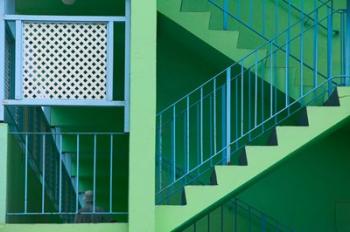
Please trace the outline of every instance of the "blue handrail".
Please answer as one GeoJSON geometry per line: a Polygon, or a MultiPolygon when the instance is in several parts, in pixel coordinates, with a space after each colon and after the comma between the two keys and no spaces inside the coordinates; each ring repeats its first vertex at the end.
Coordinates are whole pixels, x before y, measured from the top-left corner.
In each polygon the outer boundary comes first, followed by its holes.
{"type": "MultiPolygon", "coordinates": [[[[289,84],[291,80],[290,69],[287,64],[283,75],[277,73],[277,56],[280,48],[275,46],[274,40],[263,47],[268,53],[261,58],[257,54],[262,47],[245,57],[241,61],[230,66],[157,114],[157,202],[160,203],[174,192],[178,191],[183,186],[195,180],[218,163],[227,164],[230,160],[232,154],[242,148],[254,138],[256,138],[255,133],[264,134],[270,128],[269,124],[277,125],[294,113],[293,107],[302,108],[310,102],[309,98],[315,99],[314,94],[320,94],[317,98],[319,105],[332,93],[332,86],[337,85],[336,78],[326,78],[321,82],[316,79],[325,77],[310,67],[313,74],[314,85],[309,87],[305,85],[304,79],[308,74],[303,68],[303,62],[300,63],[300,85],[290,90],[289,84]],[[170,167],[165,163],[170,161],[170,167]],[[205,145],[202,138],[206,138],[205,145]],[[284,101],[280,100],[284,95],[284,101]]],[[[324,18],[318,19],[318,23],[327,19],[329,27],[327,32],[332,35],[332,16],[339,11],[328,10],[329,14],[324,18]]],[[[289,39],[286,44],[298,39],[302,34],[289,39]]],[[[290,53],[285,49],[285,60],[289,59],[290,53]]],[[[329,75],[333,70],[329,69],[329,75]]],[[[328,52],[333,52],[330,48],[328,52]]]]}

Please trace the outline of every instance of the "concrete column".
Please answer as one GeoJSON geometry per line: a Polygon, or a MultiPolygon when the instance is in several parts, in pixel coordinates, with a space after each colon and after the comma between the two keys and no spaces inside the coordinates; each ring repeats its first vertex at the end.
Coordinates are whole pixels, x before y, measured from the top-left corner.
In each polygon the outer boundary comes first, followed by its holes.
{"type": "Polygon", "coordinates": [[[7,196],[7,155],[8,151],[7,147],[8,143],[8,128],[7,124],[1,123],[0,126],[0,224],[2,224],[6,223],[6,216],[7,196]]]}
{"type": "Polygon", "coordinates": [[[157,7],[156,0],[131,0],[131,52],[130,69],[131,73],[130,80],[130,140],[129,169],[129,231],[134,232],[155,232],[155,148],[156,126],[155,122],[156,116],[156,25],[157,7]]]}

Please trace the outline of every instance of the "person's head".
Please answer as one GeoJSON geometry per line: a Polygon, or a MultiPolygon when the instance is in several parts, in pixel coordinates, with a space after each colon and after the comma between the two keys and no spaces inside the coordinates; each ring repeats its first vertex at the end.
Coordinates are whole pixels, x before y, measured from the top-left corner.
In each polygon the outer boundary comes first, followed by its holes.
{"type": "Polygon", "coordinates": [[[92,204],[93,202],[93,192],[90,190],[89,190],[85,192],[84,195],[84,200],[85,204],[92,204]]]}

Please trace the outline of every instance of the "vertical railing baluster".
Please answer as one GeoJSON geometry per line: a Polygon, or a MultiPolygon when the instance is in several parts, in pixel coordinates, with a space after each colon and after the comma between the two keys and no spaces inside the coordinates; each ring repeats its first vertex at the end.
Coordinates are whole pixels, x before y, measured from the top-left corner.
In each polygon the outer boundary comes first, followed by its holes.
{"type": "Polygon", "coordinates": [[[125,26],[125,50],[124,67],[125,65],[124,77],[125,81],[124,82],[124,99],[125,103],[124,112],[124,130],[125,132],[129,132],[130,128],[130,124],[129,120],[130,114],[130,55],[131,51],[130,47],[131,41],[131,1],[129,0],[125,0],[125,19],[126,17],[125,26]]]}
{"type": "Polygon", "coordinates": [[[261,21],[263,25],[262,26],[262,35],[265,35],[266,29],[266,20],[267,22],[266,17],[266,0],[262,0],[262,18],[261,20],[263,21],[261,21]]]}
{"type": "Polygon", "coordinates": [[[203,87],[201,87],[200,90],[200,164],[202,164],[204,159],[204,153],[203,149],[204,151],[203,140],[203,122],[204,124],[203,119],[203,87]]]}
{"type": "Polygon", "coordinates": [[[159,191],[161,191],[162,187],[162,181],[163,167],[162,160],[163,162],[162,145],[162,138],[163,134],[162,129],[162,114],[160,114],[159,119],[159,191]]]}
{"type": "Polygon", "coordinates": [[[96,178],[97,172],[96,174],[97,168],[97,163],[96,165],[97,159],[97,136],[95,133],[93,136],[93,213],[96,213],[96,178]]]}
{"type": "MultiPolygon", "coordinates": [[[[270,43],[270,116],[272,119],[273,113],[273,91],[274,85],[275,85],[273,76],[274,72],[273,61],[273,45],[271,41],[270,43]]],[[[276,86],[275,87],[276,89],[276,86]]]]}
{"type": "Polygon", "coordinates": [[[238,149],[238,145],[239,129],[239,108],[238,104],[239,100],[239,92],[238,88],[239,82],[239,73],[238,76],[236,74],[235,79],[235,130],[234,128],[235,132],[236,148],[237,149],[238,149]]]}
{"type": "Polygon", "coordinates": [[[248,69],[248,131],[247,129],[248,133],[248,137],[250,143],[251,140],[251,136],[252,122],[251,105],[251,69],[248,69]]]}
{"type": "Polygon", "coordinates": [[[344,26],[345,30],[345,52],[345,73],[346,77],[345,80],[345,84],[348,86],[350,83],[350,28],[349,30],[350,24],[350,1],[348,0],[347,3],[348,3],[345,16],[346,18],[346,22],[344,26]]]}
{"type": "Polygon", "coordinates": [[[244,65],[242,61],[241,66],[241,72],[240,70],[241,78],[241,134],[239,135],[243,136],[244,132],[244,65]]]}
{"type": "MultiPolygon", "coordinates": [[[[302,97],[304,93],[304,74],[303,70],[304,62],[304,26],[305,14],[302,14],[302,19],[300,25],[301,32],[300,35],[300,67],[299,65],[300,71],[300,97],[302,97]]],[[[304,13],[304,1],[302,1],[301,4],[301,9],[304,13]]]]}
{"type": "Polygon", "coordinates": [[[229,0],[224,0],[224,5],[223,20],[223,28],[224,30],[228,30],[228,20],[229,4],[229,0]]]}
{"type": "Polygon", "coordinates": [[[186,174],[189,173],[190,167],[190,100],[189,96],[187,96],[186,101],[186,174]]]}
{"type": "Polygon", "coordinates": [[[231,67],[229,67],[226,71],[226,163],[229,163],[230,161],[231,147],[230,148],[231,138],[231,67]]]}
{"type": "MultiPolygon", "coordinates": [[[[342,11],[340,15],[340,50],[340,59],[341,63],[340,65],[341,75],[346,75],[345,70],[345,50],[345,26],[344,11],[342,11]]],[[[345,77],[342,81],[342,84],[345,84],[346,82],[345,77]]]]}
{"type": "MultiPolygon", "coordinates": [[[[314,81],[314,87],[315,89],[318,85],[318,9],[316,9],[314,14],[314,29],[313,33],[314,37],[313,39],[314,41],[313,56],[314,81]]],[[[317,0],[314,0],[315,9],[317,6],[317,0]]]]}
{"type": "Polygon", "coordinates": [[[46,140],[46,136],[44,133],[42,136],[42,169],[42,206],[41,213],[44,214],[45,212],[45,189],[46,165],[45,166],[46,160],[46,146],[45,148],[46,140]]]}
{"type": "Polygon", "coordinates": [[[78,133],[76,136],[77,144],[76,143],[77,156],[77,162],[76,179],[76,213],[80,212],[79,211],[79,184],[80,168],[80,136],[78,133]]]}
{"type": "Polygon", "coordinates": [[[286,108],[289,107],[289,80],[290,76],[289,75],[290,71],[289,68],[290,64],[289,60],[290,52],[290,33],[291,15],[291,0],[288,0],[288,25],[286,43],[286,52],[285,63],[286,67],[285,80],[285,106],[286,108]]]}
{"type": "Polygon", "coordinates": [[[210,159],[213,154],[213,122],[212,124],[213,120],[213,105],[212,98],[213,98],[211,94],[209,94],[209,143],[210,147],[209,158],[210,159]]]}
{"type": "Polygon", "coordinates": [[[25,183],[24,190],[24,211],[25,215],[27,213],[28,201],[28,141],[28,134],[26,134],[25,137],[25,162],[24,179],[25,183]]]}
{"type": "Polygon", "coordinates": [[[254,128],[258,127],[257,126],[258,112],[258,60],[257,62],[258,56],[256,51],[255,55],[255,59],[254,70],[255,68],[254,77],[254,128]]]}
{"type": "Polygon", "coordinates": [[[328,65],[327,63],[328,79],[328,95],[330,96],[332,92],[332,87],[333,67],[333,38],[332,40],[333,34],[333,14],[332,16],[333,10],[333,3],[331,0],[330,4],[331,4],[329,8],[327,8],[328,12],[327,23],[328,24],[327,27],[328,31],[327,32],[327,57],[328,65]]]}
{"type": "Polygon", "coordinates": [[[226,87],[226,83],[221,87],[220,87],[222,92],[221,97],[221,130],[222,136],[221,140],[222,146],[221,148],[223,149],[221,153],[222,153],[222,164],[225,165],[226,163],[226,159],[227,157],[225,148],[226,146],[227,123],[226,116],[228,115],[226,114],[227,106],[226,99],[227,101],[226,92],[227,88],[226,87]]]}
{"type": "Polygon", "coordinates": [[[59,144],[60,144],[59,149],[59,213],[62,213],[62,161],[63,163],[62,154],[62,148],[63,144],[62,140],[63,138],[62,134],[60,134],[59,139],[60,139],[59,144]]]}
{"type": "MultiPolygon", "coordinates": [[[[264,78],[261,78],[261,119],[260,123],[262,124],[262,131],[264,131],[265,124],[262,122],[264,122],[265,108],[264,110],[265,104],[265,100],[264,96],[265,98],[264,83],[264,78]]],[[[265,69],[264,62],[261,62],[262,68],[262,75],[265,76],[265,69]]]]}
{"type": "Polygon", "coordinates": [[[114,151],[113,143],[113,139],[114,137],[112,133],[110,136],[110,184],[109,191],[110,189],[109,196],[109,203],[110,213],[114,212],[113,211],[112,209],[113,203],[113,171],[113,149],[114,151]]]}
{"type": "Polygon", "coordinates": [[[172,181],[175,182],[176,180],[176,107],[174,104],[173,108],[173,112],[172,119],[173,117],[172,124],[172,156],[171,160],[172,164],[172,181]]]}
{"type": "MultiPolygon", "coordinates": [[[[196,111],[196,119],[195,124],[196,122],[196,149],[197,147],[196,154],[196,166],[200,166],[198,165],[201,164],[201,134],[200,136],[201,130],[200,112],[200,100],[195,103],[196,111]]],[[[197,175],[199,175],[200,171],[201,170],[197,169],[197,175]]]]}
{"type": "Polygon", "coordinates": [[[216,92],[217,86],[216,78],[214,78],[213,83],[213,125],[214,139],[213,143],[214,149],[214,156],[216,155],[217,149],[217,116],[217,104],[216,100],[217,96],[216,92]]]}

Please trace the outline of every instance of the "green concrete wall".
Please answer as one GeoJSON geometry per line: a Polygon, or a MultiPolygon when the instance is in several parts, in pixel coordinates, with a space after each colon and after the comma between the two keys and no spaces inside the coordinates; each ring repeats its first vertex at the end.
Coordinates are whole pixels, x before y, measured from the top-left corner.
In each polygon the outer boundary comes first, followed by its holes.
{"type": "Polygon", "coordinates": [[[156,79],[157,75],[156,70],[156,55],[157,6],[155,0],[148,1],[140,0],[131,0],[131,10],[132,14],[131,27],[131,84],[130,88],[131,94],[130,124],[129,183],[129,232],[141,232],[139,231],[152,232],[155,230],[155,149],[155,135],[156,95],[156,79]]]}
{"type": "Polygon", "coordinates": [[[239,198],[257,208],[263,212],[275,218],[281,223],[291,227],[297,231],[337,231],[336,222],[336,207],[338,203],[350,201],[350,186],[347,184],[350,177],[350,163],[348,138],[350,131],[350,122],[348,119],[346,124],[329,134],[309,144],[298,151],[287,161],[267,174],[267,175],[238,195],[239,198]]]}

